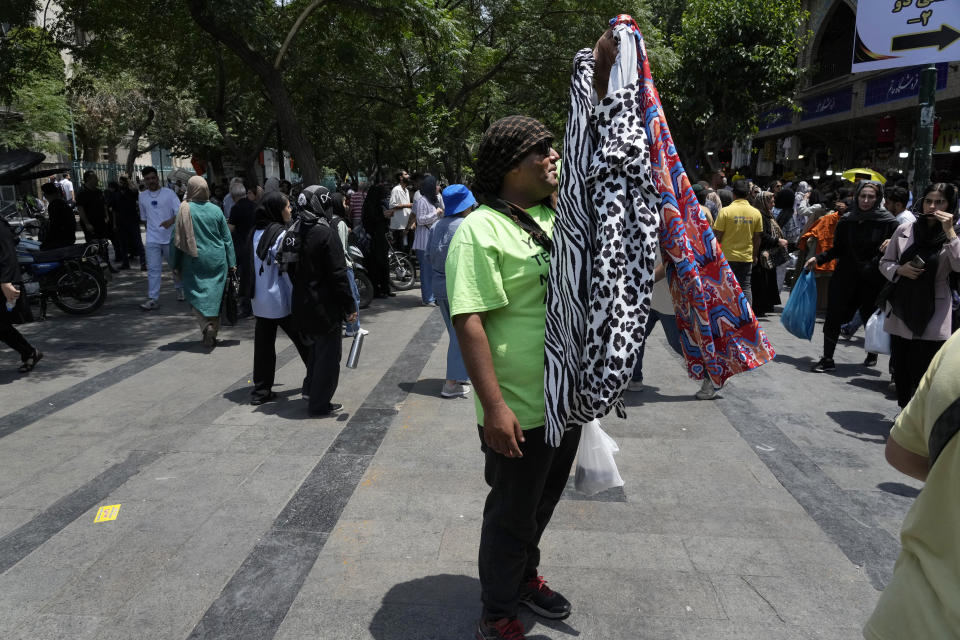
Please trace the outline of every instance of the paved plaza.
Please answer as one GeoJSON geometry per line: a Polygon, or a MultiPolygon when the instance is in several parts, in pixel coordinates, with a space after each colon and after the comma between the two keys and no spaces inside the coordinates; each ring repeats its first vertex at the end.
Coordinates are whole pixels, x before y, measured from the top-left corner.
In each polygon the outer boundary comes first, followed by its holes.
{"type": "MultiPolygon", "coordinates": [[[[46,357],[28,377],[15,374],[15,354],[5,351],[0,384],[0,639],[325,639],[423,640],[469,639],[480,610],[476,558],[485,488],[472,400],[440,398],[447,340],[438,309],[420,306],[416,290],[382,302],[360,315],[369,332],[358,369],[343,369],[337,397],[345,411],[335,418],[310,419],[299,393],[304,368],[286,337],[278,338],[277,403],[249,406],[253,321],[223,329],[221,345],[207,355],[185,304],[176,302],[168,280],[157,312],[140,312],[146,276],[138,271],[119,275],[101,312],[81,319],[52,310],[49,319],[22,328],[46,357]],[[99,507],[120,505],[114,520],[95,522],[99,507]]],[[[885,465],[882,448],[896,412],[885,357],[872,369],[862,368],[862,340],[840,345],[836,375],[807,373],[822,344],[819,327],[813,343],[795,339],[773,318],[762,323],[778,353],[776,361],[730,381],[718,401],[701,401],[658,328],[651,337],[645,369],[648,390],[627,394],[628,418],[601,421],[622,449],[616,458],[626,486],[588,498],[568,489],[543,540],[542,574],[575,605],[573,616],[559,623],[521,615],[532,639],[854,639],[890,576],[899,547],[897,530],[920,485],[885,465]]]]}

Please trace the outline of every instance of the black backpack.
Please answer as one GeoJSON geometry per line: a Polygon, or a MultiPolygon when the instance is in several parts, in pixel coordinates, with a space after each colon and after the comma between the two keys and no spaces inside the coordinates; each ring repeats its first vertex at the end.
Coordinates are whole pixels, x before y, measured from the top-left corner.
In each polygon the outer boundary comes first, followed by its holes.
{"type": "Polygon", "coordinates": [[[310,233],[317,224],[328,224],[326,220],[305,209],[300,212],[297,219],[287,231],[277,257],[278,268],[281,273],[288,273],[293,279],[298,263],[302,260],[303,249],[310,233]]]}

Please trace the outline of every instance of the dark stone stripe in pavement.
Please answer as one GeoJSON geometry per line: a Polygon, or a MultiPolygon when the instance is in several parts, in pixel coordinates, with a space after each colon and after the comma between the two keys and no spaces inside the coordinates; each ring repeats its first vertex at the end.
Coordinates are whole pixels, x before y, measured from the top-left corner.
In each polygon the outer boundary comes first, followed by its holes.
{"type": "MultiPolygon", "coordinates": [[[[237,404],[242,404],[249,401],[249,394],[252,389],[251,380],[252,373],[247,373],[237,380],[221,393],[205,401],[178,421],[183,424],[213,424],[215,420],[237,404]],[[241,395],[243,399],[239,399],[241,395]]],[[[299,357],[296,347],[292,344],[277,354],[276,365],[277,370],[289,363],[295,357],[299,357]]]]}
{"type": "Polygon", "coordinates": [[[444,330],[439,312],[433,312],[382,377],[275,520],[270,530],[254,548],[192,631],[187,640],[211,640],[225,638],[236,640],[268,640],[274,636],[341,514],[380,445],[397,411],[397,406],[408,394],[399,384],[419,376],[444,330]]]}
{"type": "Polygon", "coordinates": [[[140,451],[132,451],[124,461],[113,465],[97,476],[70,494],[62,498],[29,521],[0,539],[0,573],[5,572],[102,500],[136,474],[160,457],[160,452],[140,451]]]}
{"type": "Polygon", "coordinates": [[[855,495],[839,486],[776,425],[780,420],[796,420],[796,416],[782,416],[767,411],[765,406],[730,392],[716,405],[784,487],[853,563],[862,566],[874,588],[881,590],[885,587],[900,549],[899,542],[888,532],[880,527],[867,524],[872,520],[857,503],[855,495]]]}
{"type": "MultiPolygon", "coordinates": [[[[33,403],[0,418],[0,438],[7,436],[43,418],[91,396],[126,379],[177,355],[180,352],[173,350],[157,350],[137,357],[33,403]]],[[[49,364],[45,358],[44,365],[49,364]]]]}

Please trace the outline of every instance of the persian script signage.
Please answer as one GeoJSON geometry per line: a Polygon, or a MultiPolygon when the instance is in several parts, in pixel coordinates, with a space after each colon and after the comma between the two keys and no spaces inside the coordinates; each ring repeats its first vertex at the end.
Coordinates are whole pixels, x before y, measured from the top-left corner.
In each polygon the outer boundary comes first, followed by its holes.
{"type": "MultiPolygon", "coordinates": [[[[919,91],[920,73],[924,67],[914,67],[914,68],[896,72],[872,79],[867,82],[864,103],[866,107],[891,102],[905,98],[918,96],[919,91]]],[[[936,90],[943,90],[947,85],[948,63],[938,63],[937,68],[937,77],[936,90]]]]}
{"type": "Polygon", "coordinates": [[[853,93],[851,87],[847,87],[838,91],[809,98],[803,100],[801,104],[803,109],[801,120],[806,121],[845,112],[851,110],[853,93]]]}

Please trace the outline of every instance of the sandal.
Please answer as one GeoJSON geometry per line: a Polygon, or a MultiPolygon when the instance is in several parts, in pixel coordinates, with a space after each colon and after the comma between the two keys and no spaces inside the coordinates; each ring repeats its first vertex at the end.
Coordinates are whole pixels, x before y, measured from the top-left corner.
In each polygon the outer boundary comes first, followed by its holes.
{"type": "Polygon", "coordinates": [[[203,329],[202,334],[202,342],[205,348],[212,348],[215,346],[216,340],[213,334],[213,327],[212,323],[208,323],[203,329]]]}
{"type": "Polygon", "coordinates": [[[28,356],[28,358],[22,361],[22,363],[18,369],[19,373],[26,373],[31,371],[42,358],[43,356],[42,352],[35,349],[32,355],[28,356]]]}

